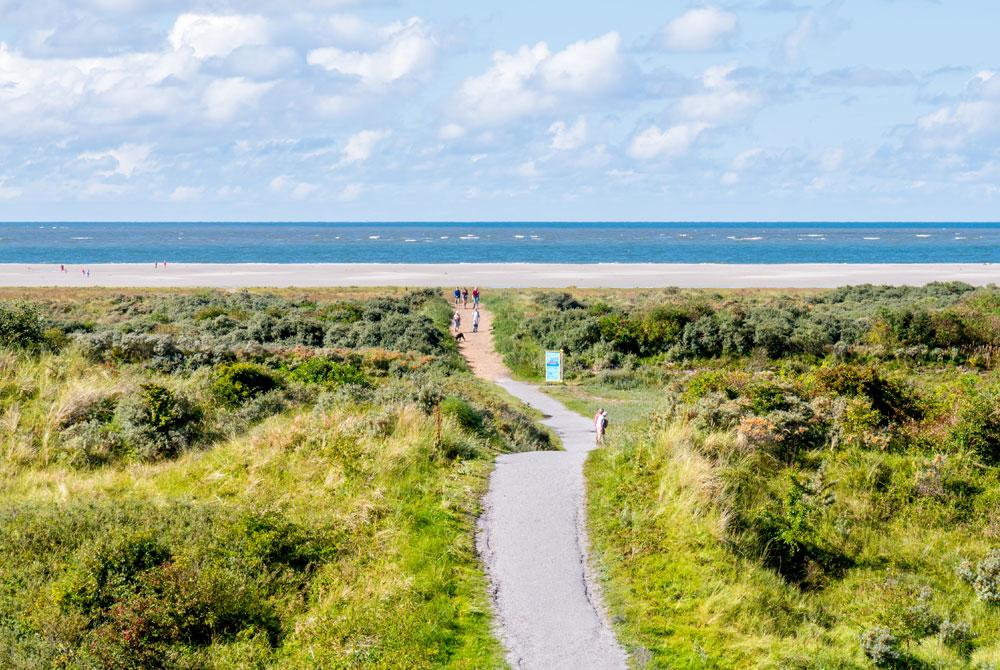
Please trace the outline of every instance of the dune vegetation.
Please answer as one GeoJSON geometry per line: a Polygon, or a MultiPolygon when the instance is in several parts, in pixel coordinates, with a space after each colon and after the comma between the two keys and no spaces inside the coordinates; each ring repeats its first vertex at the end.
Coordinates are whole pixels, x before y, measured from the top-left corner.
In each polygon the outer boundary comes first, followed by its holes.
{"type": "Polygon", "coordinates": [[[474,519],[495,453],[506,450],[551,448],[549,434],[468,372],[447,333],[448,307],[434,292],[66,291],[36,291],[0,299],[0,667],[13,669],[360,668],[503,668],[501,649],[491,636],[487,588],[474,552],[474,519]]]}
{"type": "Polygon", "coordinates": [[[600,405],[611,409],[608,447],[592,452],[586,467],[591,540],[618,634],[637,668],[1000,668],[1000,378],[995,371],[1000,343],[1000,289],[935,283],[922,288],[860,286],[827,291],[596,291],[507,293],[491,301],[498,346],[512,369],[525,378],[540,379],[542,349],[565,350],[568,384],[550,391],[588,416],[600,405]]]}

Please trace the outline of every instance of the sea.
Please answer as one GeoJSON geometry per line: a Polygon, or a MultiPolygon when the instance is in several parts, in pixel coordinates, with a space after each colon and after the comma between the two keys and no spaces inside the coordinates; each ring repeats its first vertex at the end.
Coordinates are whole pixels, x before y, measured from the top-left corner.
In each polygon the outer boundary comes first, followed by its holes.
{"type": "Polygon", "coordinates": [[[724,223],[586,222],[405,222],[382,223],[278,222],[180,222],[176,223],[120,222],[0,222],[0,263],[152,263],[158,261],[201,263],[730,263],[769,264],[798,263],[1000,263],[1000,223],[787,223],[743,222],[724,223]]]}

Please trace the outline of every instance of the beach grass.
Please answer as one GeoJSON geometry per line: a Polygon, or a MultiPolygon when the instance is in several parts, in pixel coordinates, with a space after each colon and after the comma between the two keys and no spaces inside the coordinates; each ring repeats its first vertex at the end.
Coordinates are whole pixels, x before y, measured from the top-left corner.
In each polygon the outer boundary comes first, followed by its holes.
{"type": "Polygon", "coordinates": [[[990,590],[999,584],[993,566],[1000,555],[1000,453],[1000,432],[993,432],[998,379],[991,353],[998,311],[996,291],[954,285],[912,289],[866,287],[789,295],[771,292],[556,291],[502,297],[506,328],[497,344],[509,360],[521,361],[525,376],[539,378],[541,350],[563,346],[567,352],[568,383],[547,390],[587,417],[600,405],[611,409],[612,426],[604,448],[592,452],[585,466],[590,541],[612,619],[635,668],[993,668],[1000,662],[1000,612],[990,590]],[[827,327],[844,334],[817,347],[798,332],[823,341],[827,327]],[[733,352],[712,351],[720,336],[730,333],[733,352]],[[786,334],[769,350],[771,328],[786,334]],[[680,321],[680,329],[659,326],[680,321]]]}
{"type": "Polygon", "coordinates": [[[467,372],[446,332],[449,309],[442,299],[392,290],[372,292],[295,291],[258,293],[99,291],[29,295],[44,320],[37,325],[15,307],[2,332],[9,339],[0,355],[0,668],[505,668],[502,651],[492,634],[488,588],[474,548],[475,521],[496,453],[517,448],[552,448],[547,436],[507,398],[467,372]],[[431,353],[365,348],[347,350],[302,344],[316,332],[298,327],[307,322],[329,327],[326,342],[356,337],[430,349],[431,353]],[[242,348],[245,337],[289,338],[242,348]],[[104,341],[107,332],[111,347],[91,350],[84,342],[104,341]],[[391,315],[399,328],[387,332],[378,325],[391,315]]]}

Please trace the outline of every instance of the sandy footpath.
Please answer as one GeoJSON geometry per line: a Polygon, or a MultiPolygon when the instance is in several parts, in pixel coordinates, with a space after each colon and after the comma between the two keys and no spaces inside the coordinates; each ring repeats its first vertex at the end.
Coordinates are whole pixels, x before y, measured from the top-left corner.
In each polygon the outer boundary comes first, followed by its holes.
{"type": "Polygon", "coordinates": [[[497,458],[478,525],[477,546],[491,584],[497,635],[505,647],[510,666],[517,670],[625,670],[627,657],[616,640],[602,604],[599,585],[591,570],[585,520],[583,467],[587,452],[595,447],[591,422],[565,408],[561,403],[541,392],[535,385],[513,381],[492,344],[490,313],[483,310],[480,333],[471,333],[471,310],[463,310],[463,329],[467,338],[461,349],[476,374],[495,383],[544,414],[543,422],[560,434],[565,451],[503,454],[497,458]]]}
{"type": "Polygon", "coordinates": [[[919,285],[934,281],[961,281],[976,285],[1000,283],[1000,264],[778,264],[772,265],[676,264],[342,264],[171,264],[155,269],[152,264],[89,264],[90,277],[83,275],[80,265],[67,266],[67,272],[60,272],[58,265],[0,263],[0,286],[217,287],[426,286],[475,285],[494,288],[568,287],[653,288],[672,286],[692,288],[821,288],[864,283],[919,285]]]}

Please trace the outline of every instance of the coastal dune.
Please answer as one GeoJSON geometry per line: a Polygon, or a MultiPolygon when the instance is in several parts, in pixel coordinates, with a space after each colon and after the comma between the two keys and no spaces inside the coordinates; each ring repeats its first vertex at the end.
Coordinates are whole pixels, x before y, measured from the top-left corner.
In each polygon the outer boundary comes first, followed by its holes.
{"type": "Polygon", "coordinates": [[[92,286],[103,287],[204,287],[227,288],[256,287],[391,286],[416,287],[462,285],[496,288],[657,288],[668,287],[695,288],[826,288],[852,284],[922,285],[930,282],[960,281],[975,285],[1000,284],[1000,264],[613,264],[545,264],[523,263],[441,264],[354,264],[250,263],[246,264],[170,263],[165,267],[151,264],[121,264],[67,265],[64,273],[57,264],[0,264],[0,287],[92,286]]]}

